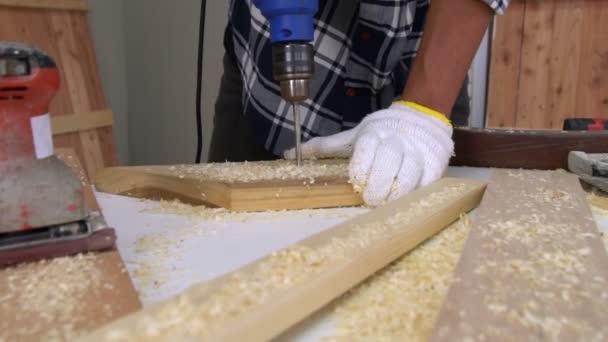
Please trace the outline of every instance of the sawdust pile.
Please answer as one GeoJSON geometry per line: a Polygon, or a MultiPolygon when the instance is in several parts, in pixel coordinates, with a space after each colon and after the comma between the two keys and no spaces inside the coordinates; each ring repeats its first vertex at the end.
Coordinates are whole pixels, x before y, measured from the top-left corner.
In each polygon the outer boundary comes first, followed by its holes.
{"type": "Polygon", "coordinates": [[[337,331],[331,336],[323,338],[324,342],[339,341],[426,341],[430,337],[444,298],[451,282],[454,271],[470,229],[467,217],[444,230],[361,285],[350,291],[344,298],[337,302],[334,312],[334,320],[337,331]]]}
{"type": "MultiPolygon", "coordinates": [[[[300,218],[313,217],[336,217],[349,218],[353,216],[353,212],[348,208],[311,209],[293,210],[281,210],[275,211],[271,210],[260,212],[236,212],[228,210],[224,208],[210,208],[203,205],[195,206],[181,202],[177,200],[168,201],[162,200],[157,208],[146,210],[145,213],[158,214],[169,214],[189,217],[193,224],[207,221],[216,222],[246,222],[254,218],[256,221],[265,220],[272,220],[289,215],[289,217],[296,217],[300,218]]],[[[217,232],[212,230],[208,232],[214,234],[217,232]]]]}
{"type": "Polygon", "coordinates": [[[175,277],[192,281],[198,280],[194,271],[183,267],[177,267],[188,253],[184,248],[184,242],[207,236],[216,236],[224,225],[228,227],[236,223],[245,223],[251,220],[258,222],[275,220],[281,218],[294,218],[303,219],[315,217],[334,218],[350,218],[361,214],[363,210],[354,211],[350,208],[291,210],[256,212],[233,212],[223,208],[211,208],[203,206],[195,206],[181,202],[177,200],[169,201],[162,200],[155,208],[145,210],[144,213],[166,215],[176,215],[188,218],[188,223],[183,226],[167,232],[149,233],[137,237],[135,244],[136,261],[130,260],[126,261],[133,268],[132,278],[142,298],[151,298],[158,289],[166,286],[175,277]]]}
{"type": "Polygon", "coordinates": [[[330,239],[312,247],[307,245],[297,244],[275,253],[251,266],[245,271],[238,271],[222,279],[220,283],[199,285],[159,306],[153,311],[116,326],[109,327],[101,337],[113,341],[152,340],[176,340],[195,337],[199,339],[209,339],[225,327],[224,323],[230,320],[237,324],[238,320],[247,319],[246,314],[268,304],[270,300],[280,300],[275,296],[285,294],[285,290],[314,279],[317,275],[331,267],[342,267],[350,260],[362,258],[366,250],[374,244],[391,238],[407,224],[428,214],[429,210],[440,207],[469,190],[470,185],[462,184],[447,187],[430,195],[426,198],[385,218],[369,221],[362,224],[354,225],[348,234],[330,239]]]}
{"type": "MultiPolygon", "coordinates": [[[[83,333],[89,324],[83,312],[86,308],[82,301],[89,292],[94,291],[102,284],[101,273],[97,266],[99,261],[95,255],[89,254],[54,259],[31,264],[22,265],[2,271],[6,274],[0,281],[0,287],[3,291],[0,295],[0,307],[3,312],[2,316],[9,318],[0,322],[0,340],[12,341],[17,340],[64,341],[72,340],[83,333]],[[10,322],[24,326],[15,332],[14,326],[9,329],[10,322]]],[[[103,311],[110,318],[112,314],[110,306],[104,306],[103,311]]]]}
{"type": "Polygon", "coordinates": [[[165,232],[149,234],[138,237],[135,243],[136,262],[132,261],[126,261],[133,268],[132,279],[141,297],[145,298],[149,298],[160,288],[164,286],[175,277],[182,279],[191,278],[195,280],[194,276],[190,270],[176,266],[183,258],[187,254],[182,245],[187,241],[209,233],[203,230],[194,225],[192,226],[184,227],[165,232]]]}
{"type": "Polygon", "coordinates": [[[309,160],[305,161],[303,166],[297,167],[293,161],[281,160],[275,161],[248,162],[242,163],[216,163],[196,165],[183,165],[171,167],[171,169],[179,178],[192,177],[225,182],[230,183],[245,183],[265,181],[288,180],[307,180],[309,184],[314,183],[316,178],[337,177],[348,177],[348,160],[309,160]]]}

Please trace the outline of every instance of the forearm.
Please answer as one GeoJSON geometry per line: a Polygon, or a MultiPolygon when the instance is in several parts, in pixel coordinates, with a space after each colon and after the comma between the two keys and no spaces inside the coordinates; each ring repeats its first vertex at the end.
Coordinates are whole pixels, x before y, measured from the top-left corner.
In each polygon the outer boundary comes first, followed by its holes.
{"type": "Polygon", "coordinates": [[[432,0],[430,7],[421,44],[415,61],[412,67],[403,96],[405,100],[412,101],[449,115],[467,72],[494,12],[480,0],[432,0]]]}

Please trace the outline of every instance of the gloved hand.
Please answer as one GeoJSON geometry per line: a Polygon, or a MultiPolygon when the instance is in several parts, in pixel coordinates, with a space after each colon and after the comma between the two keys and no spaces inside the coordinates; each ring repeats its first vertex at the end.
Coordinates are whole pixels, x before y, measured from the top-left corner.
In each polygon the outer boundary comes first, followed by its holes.
{"type": "MultiPolygon", "coordinates": [[[[400,101],[395,103],[387,109],[378,111],[369,115],[355,128],[327,137],[316,137],[302,145],[303,158],[352,157],[349,168],[350,179],[356,191],[363,192],[363,199],[369,205],[376,206],[403,196],[420,186],[425,186],[439,179],[443,174],[453,153],[452,126],[449,120],[441,114],[430,109],[411,102],[400,101]]],[[[295,149],[285,151],[285,159],[295,159],[295,149]]]]}

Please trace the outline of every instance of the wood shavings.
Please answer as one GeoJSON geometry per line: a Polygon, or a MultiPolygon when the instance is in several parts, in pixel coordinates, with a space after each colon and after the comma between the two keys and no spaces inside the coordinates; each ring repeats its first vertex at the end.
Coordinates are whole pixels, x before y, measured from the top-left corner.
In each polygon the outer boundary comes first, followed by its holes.
{"type": "Polygon", "coordinates": [[[174,265],[180,262],[183,257],[185,252],[182,247],[184,242],[206,234],[208,232],[193,225],[165,232],[150,234],[146,234],[138,237],[135,242],[135,250],[137,262],[129,261],[133,269],[132,274],[132,279],[136,286],[141,297],[146,298],[150,297],[156,290],[166,285],[172,278],[192,276],[190,270],[182,268],[178,268],[174,265]]]}
{"type": "MultiPolygon", "coordinates": [[[[6,336],[5,333],[14,333],[14,329],[8,329],[5,322],[0,322],[0,340],[26,340],[37,339],[47,341],[65,341],[72,340],[87,331],[79,330],[78,326],[87,325],[81,312],[85,309],[82,305],[82,300],[89,291],[94,291],[103,281],[98,266],[98,260],[94,254],[89,254],[72,257],[58,258],[33,264],[23,264],[4,272],[11,272],[5,284],[1,284],[2,292],[0,303],[1,310],[14,313],[17,321],[25,321],[30,322],[17,332],[17,336],[6,336]]],[[[106,308],[109,318],[112,314],[111,308],[106,308]]],[[[102,284],[107,288],[110,284],[102,284]]]]}
{"type": "Polygon", "coordinates": [[[296,166],[293,161],[281,160],[275,161],[248,162],[242,163],[215,163],[196,165],[183,165],[171,167],[171,171],[181,178],[192,177],[229,183],[249,183],[265,181],[288,180],[303,180],[305,184],[314,184],[317,178],[326,177],[348,177],[348,160],[308,160],[300,167],[296,166]]]}
{"type": "Polygon", "coordinates": [[[182,261],[186,252],[183,248],[184,241],[189,241],[206,236],[213,236],[217,235],[221,226],[247,222],[251,220],[261,221],[287,217],[292,218],[322,217],[333,218],[349,218],[361,214],[360,210],[354,211],[350,208],[342,208],[307,210],[252,212],[233,212],[223,208],[210,208],[203,206],[195,206],[175,200],[171,201],[160,201],[157,207],[144,211],[150,214],[175,215],[187,217],[189,221],[183,226],[167,232],[153,233],[146,233],[136,238],[135,247],[135,259],[127,261],[133,267],[132,278],[142,298],[151,298],[162,288],[166,289],[170,282],[176,277],[192,279],[196,272],[183,266],[182,261]],[[176,268],[176,263],[182,266],[176,268]]]}
{"type": "Polygon", "coordinates": [[[336,303],[334,318],[337,333],[322,340],[326,342],[339,341],[426,341],[430,335],[445,295],[452,280],[452,275],[470,229],[468,217],[466,216],[460,221],[444,230],[352,291],[336,303]]]}
{"type": "Polygon", "coordinates": [[[251,219],[260,220],[272,220],[287,215],[291,217],[303,217],[312,216],[319,217],[319,216],[348,218],[352,216],[352,208],[309,209],[299,210],[285,210],[257,212],[237,212],[228,210],[224,208],[210,208],[202,205],[195,206],[181,202],[177,200],[169,201],[159,201],[159,205],[157,208],[146,210],[145,213],[158,214],[168,214],[184,216],[191,218],[193,223],[205,221],[220,222],[224,222],[228,221],[235,222],[246,222],[251,219]]]}
{"type": "Polygon", "coordinates": [[[377,241],[388,239],[405,225],[424,216],[431,209],[443,206],[475,186],[470,184],[461,184],[448,187],[428,195],[425,200],[414,203],[402,211],[397,211],[385,218],[356,225],[345,236],[335,237],[314,247],[297,244],[275,253],[253,265],[245,274],[238,271],[222,279],[220,285],[213,287],[207,284],[200,285],[158,306],[155,310],[134,318],[129,324],[108,331],[102,336],[107,340],[113,341],[154,340],[176,340],[193,338],[205,340],[228,320],[237,320],[246,313],[260,308],[285,290],[304,283],[326,270],[331,266],[339,265],[350,257],[359,255],[377,241]]]}

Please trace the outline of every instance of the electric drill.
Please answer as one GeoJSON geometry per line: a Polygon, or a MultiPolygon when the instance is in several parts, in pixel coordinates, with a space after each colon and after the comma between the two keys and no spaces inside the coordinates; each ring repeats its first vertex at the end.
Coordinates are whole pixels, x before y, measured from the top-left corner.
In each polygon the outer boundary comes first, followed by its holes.
{"type": "Polygon", "coordinates": [[[273,76],[280,84],[281,94],[284,99],[292,104],[293,109],[296,141],[296,158],[298,166],[302,164],[301,147],[301,128],[299,108],[299,104],[309,97],[310,84],[314,71],[314,50],[311,43],[314,38],[314,16],[318,10],[318,0],[253,0],[255,4],[269,21],[271,34],[273,63],[273,76]]]}

